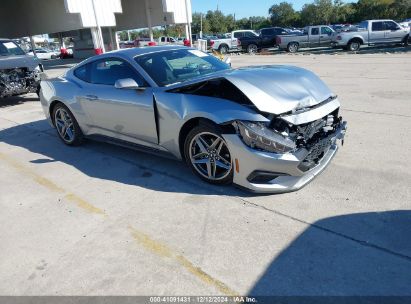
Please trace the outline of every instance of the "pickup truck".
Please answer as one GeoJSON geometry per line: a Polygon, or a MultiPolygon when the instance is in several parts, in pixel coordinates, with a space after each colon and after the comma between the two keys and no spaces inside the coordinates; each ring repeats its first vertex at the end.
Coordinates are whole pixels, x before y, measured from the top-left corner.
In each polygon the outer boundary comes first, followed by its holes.
{"type": "Polygon", "coordinates": [[[227,38],[214,39],[210,41],[210,46],[212,50],[217,51],[222,54],[225,54],[231,52],[238,52],[242,50],[241,45],[241,41],[236,37],[242,37],[244,36],[243,32],[247,32],[248,36],[248,32],[253,33],[258,36],[256,33],[250,30],[239,30],[237,31],[233,31],[229,36],[231,37],[227,38]]]}
{"type": "Polygon", "coordinates": [[[316,26],[311,26],[305,27],[302,34],[281,35],[277,36],[277,44],[281,50],[286,50],[289,52],[293,53],[297,52],[300,48],[311,48],[325,46],[330,46],[332,38],[335,32],[331,27],[324,25],[320,25],[316,26]]]}
{"type": "Polygon", "coordinates": [[[403,43],[407,47],[409,44],[410,29],[401,26],[397,23],[391,20],[368,20],[360,23],[357,31],[343,32],[333,35],[332,44],[333,47],[341,47],[346,50],[357,51],[361,48],[361,45],[393,44],[403,43]]]}

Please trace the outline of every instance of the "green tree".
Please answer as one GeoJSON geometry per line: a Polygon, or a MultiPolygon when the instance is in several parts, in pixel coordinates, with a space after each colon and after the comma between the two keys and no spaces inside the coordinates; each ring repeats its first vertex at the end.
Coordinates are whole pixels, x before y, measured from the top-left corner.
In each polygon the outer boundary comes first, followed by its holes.
{"type": "Polygon", "coordinates": [[[210,26],[209,22],[206,18],[206,15],[201,13],[194,13],[192,17],[192,25],[191,23],[192,29],[192,33],[195,34],[200,33],[201,29],[201,18],[202,20],[202,29],[203,33],[209,33],[210,31],[210,26]]]}
{"type": "Polygon", "coordinates": [[[298,21],[299,17],[299,15],[294,9],[292,4],[288,2],[282,2],[279,4],[272,5],[269,9],[269,12],[272,25],[277,26],[290,26],[294,24],[298,21]]]}
{"type": "Polygon", "coordinates": [[[224,14],[220,11],[215,10],[217,11],[208,11],[206,15],[206,19],[207,19],[210,25],[210,32],[215,33],[224,33],[228,31],[228,30],[224,14]]]}

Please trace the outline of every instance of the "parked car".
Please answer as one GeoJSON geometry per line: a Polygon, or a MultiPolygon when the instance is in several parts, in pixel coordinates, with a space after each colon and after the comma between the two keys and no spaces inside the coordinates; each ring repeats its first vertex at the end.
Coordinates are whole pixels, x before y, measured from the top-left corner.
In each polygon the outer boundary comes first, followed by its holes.
{"type": "Polygon", "coordinates": [[[38,58],[28,55],[13,41],[9,39],[0,39],[0,98],[22,94],[38,92],[40,87],[40,81],[43,71],[43,67],[38,58]]]}
{"type": "Polygon", "coordinates": [[[330,46],[331,44],[332,37],[335,32],[331,27],[324,25],[319,25],[317,26],[310,26],[305,28],[302,34],[281,35],[277,36],[277,44],[280,49],[293,53],[297,52],[301,48],[312,48],[324,46],[330,46]]]}
{"type": "Polygon", "coordinates": [[[177,38],[165,36],[162,36],[158,38],[158,45],[172,44],[176,44],[179,42],[175,39],[177,38]]]}
{"type": "Polygon", "coordinates": [[[35,49],[35,55],[32,49],[27,54],[31,56],[32,56],[36,55],[37,57],[38,58],[42,60],[47,60],[59,58],[60,52],[54,51],[47,49],[42,49],[38,48],[40,49],[35,49]]]}
{"type": "Polygon", "coordinates": [[[284,192],[296,190],[304,186],[326,168],[337,151],[337,142],[345,137],[346,124],[339,115],[340,103],[324,82],[311,72],[301,68],[287,66],[253,67],[232,70],[229,65],[206,53],[181,46],[161,46],[150,48],[136,48],[117,51],[90,58],[67,71],[64,76],[42,81],[40,98],[44,113],[62,141],[67,145],[80,145],[85,137],[96,138],[184,160],[196,175],[212,184],[235,184],[257,192],[284,192]]]}
{"type": "Polygon", "coordinates": [[[369,20],[359,23],[359,31],[343,32],[339,33],[333,36],[332,43],[333,47],[341,47],[344,49],[352,51],[358,51],[361,47],[361,45],[394,44],[402,43],[407,46],[409,45],[409,41],[408,41],[410,33],[409,29],[404,28],[394,21],[390,20],[369,20]]]}

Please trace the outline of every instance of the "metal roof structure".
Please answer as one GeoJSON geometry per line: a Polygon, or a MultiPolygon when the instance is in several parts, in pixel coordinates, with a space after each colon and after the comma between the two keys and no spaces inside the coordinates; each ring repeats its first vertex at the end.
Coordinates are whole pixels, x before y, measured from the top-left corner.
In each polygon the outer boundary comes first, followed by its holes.
{"type": "MultiPolygon", "coordinates": [[[[191,12],[191,0],[2,0],[0,14],[0,36],[4,37],[13,38],[48,33],[54,33],[65,32],[85,28],[98,26],[102,27],[107,26],[114,27],[117,31],[129,29],[142,28],[180,23],[187,23],[186,6],[188,2],[188,8],[191,12]]],[[[189,17],[191,20],[191,13],[189,17]]]]}

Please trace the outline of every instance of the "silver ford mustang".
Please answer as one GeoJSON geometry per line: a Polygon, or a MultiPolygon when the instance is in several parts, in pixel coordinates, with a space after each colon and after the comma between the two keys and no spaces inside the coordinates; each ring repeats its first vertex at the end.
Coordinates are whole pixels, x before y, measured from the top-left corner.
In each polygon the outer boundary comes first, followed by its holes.
{"type": "Polygon", "coordinates": [[[64,76],[42,81],[40,96],[44,113],[64,143],[68,145],[80,145],[84,138],[93,138],[145,150],[154,153],[170,155],[177,159],[185,161],[195,174],[207,182],[215,184],[227,184],[232,183],[256,192],[276,193],[297,190],[307,184],[328,165],[338,149],[337,142],[345,137],[346,124],[339,115],[340,104],[337,98],[321,80],[311,72],[300,68],[287,66],[263,66],[235,69],[214,57],[194,49],[174,46],[163,46],[122,50],[90,58],[67,71],[64,76]]]}

